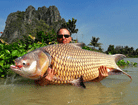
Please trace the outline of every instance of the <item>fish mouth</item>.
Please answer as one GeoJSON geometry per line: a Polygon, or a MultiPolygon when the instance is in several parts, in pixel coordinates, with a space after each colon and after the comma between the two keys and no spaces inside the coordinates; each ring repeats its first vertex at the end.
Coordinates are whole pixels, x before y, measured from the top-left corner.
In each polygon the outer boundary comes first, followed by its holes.
{"type": "Polygon", "coordinates": [[[13,65],[12,66],[11,64],[10,69],[17,71],[18,70],[19,71],[20,70],[17,66],[13,65]]]}

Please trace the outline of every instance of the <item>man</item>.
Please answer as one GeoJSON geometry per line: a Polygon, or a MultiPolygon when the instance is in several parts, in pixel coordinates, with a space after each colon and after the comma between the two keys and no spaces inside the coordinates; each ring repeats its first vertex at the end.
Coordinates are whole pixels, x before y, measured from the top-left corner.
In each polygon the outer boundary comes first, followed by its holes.
{"type": "MultiPolygon", "coordinates": [[[[60,28],[57,32],[57,39],[58,43],[64,43],[62,44],[70,43],[72,40],[72,38],[69,30],[65,28],[60,28]]],[[[49,82],[50,81],[53,79],[54,75],[55,75],[54,70],[49,67],[47,71],[47,75],[39,80],[35,81],[37,84],[42,85],[47,85],[49,82]]],[[[97,79],[91,80],[94,82],[98,82],[102,80],[103,79],[108,76],[107,68],[103,66],[102,66],[98,69],[99,71],[99,77],[95,78],[97,79]]]]}
{"type": "Polygon", "coordinates": [[[71,36],[70,31],[65,28],[60,28],[57,32],[57,39],[58,43],[64,43],[62,44],[70,43],[72,41],[72,37],[71,36]]]}

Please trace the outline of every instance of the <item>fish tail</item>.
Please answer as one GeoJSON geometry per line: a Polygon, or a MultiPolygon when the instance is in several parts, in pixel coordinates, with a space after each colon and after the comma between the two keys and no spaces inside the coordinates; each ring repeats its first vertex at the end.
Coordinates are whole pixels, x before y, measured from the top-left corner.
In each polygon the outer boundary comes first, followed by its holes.
{"type": "Polygon", "coordinates": [[[114,54],[116,55],[112,55],[115,59],[115,61],[116,63],[121,60],[125,58],[126,56],[122,54],[114,54]]]}
{"type": "MultiPolygon", "coordinates": [[[[108,75],[118,75],[122,74],[122,73],[126,75],[132,80],[132,77],[128,74],[122,70],[116,65],[116,66],[115,70],[114,68],[110,68],[106,69],[108,70],[108,75]]],[[[112,55],[115,59],[115,61],[116,63],[126,57],[125,55],[121,54],[114,54],[116,55],[112,55]]]]}

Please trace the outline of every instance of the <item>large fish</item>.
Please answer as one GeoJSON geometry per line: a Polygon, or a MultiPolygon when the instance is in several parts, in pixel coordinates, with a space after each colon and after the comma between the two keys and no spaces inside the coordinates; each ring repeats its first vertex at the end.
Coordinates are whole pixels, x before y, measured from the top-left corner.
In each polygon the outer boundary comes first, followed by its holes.
{"type": "Polygon", "coordinates": [[[109,55],[97,52],[85,50],[78,47],[82,44],[76,43],[78,44],[74,44],[70,43],[71,44],[59,44],[51,45],[39,48],[26,54],[21,57],[15,59],[15,66],[13,65],[10,66],[11,69],[22,76],[28,78],[37,80],[43,77],[47,71],[48,67],[50,67],[54,70],[55,74],[55,75],[51,82],[50,83],[54,84],[71,83],[73,84],[79,80],[79,79],[84,81],[84,82],[93,80],[99,76],[99,72],[98,68],[101,66],[106,66],[108,71],[108,74],[114,74],[119,72],[128,75],[131,79],[131,76],[126,73],[119,68],[116,64],[116,62],[124,58],[125,56],[121,54],[111,55],[109,55]]]}

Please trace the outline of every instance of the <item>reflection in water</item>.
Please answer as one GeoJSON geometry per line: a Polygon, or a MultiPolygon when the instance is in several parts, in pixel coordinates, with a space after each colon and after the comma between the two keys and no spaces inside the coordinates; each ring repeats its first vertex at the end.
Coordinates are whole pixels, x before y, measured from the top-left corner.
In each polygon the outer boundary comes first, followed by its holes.
{"type": "Polygon", "coordinates": [[[7,74],[6,79],[6,81],[5,79],[4,85],[8,84],[10,82],[12,85],[15,80],[16,73],[15,72],[12,76],[8,76],[7,74]]]}
{"type": "Polygon", "coordinates": [[[79,88],[71,85],[50,85],[42,87],[40,86],[36,86],[33,81],[33,80],[26,79],[21,77],[19,78],[15,78],[13,82],[11,82],[8,80],[6,80],[6,84],[4,85],[5,80],[3,79],[0,80],[0,101],[2,105],[52,105],[94,105],[92,104],[101,105],[120,105],[131,104],[135,105],[138,103],[137,99],[138,95],[138,68],[136,67],[130,67],[126,68],[122,68],[124,69],[132,72],[128,72],[132,77],[133,80],[130,83],[130,79],[125,75],[116,75],[110,76],[105,79],[100,83],[92,82],[85,83],[86,87],[86,89],[79,88]]]}

